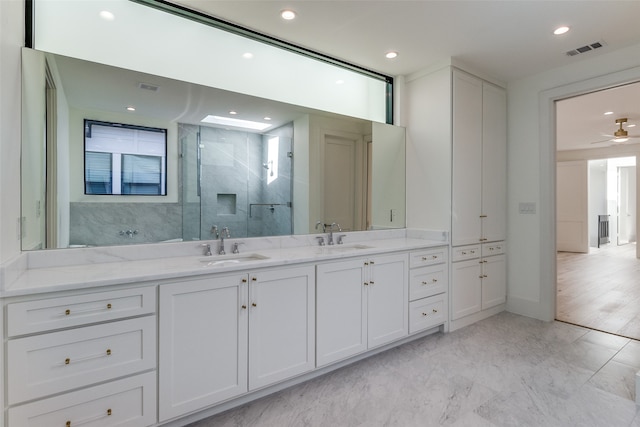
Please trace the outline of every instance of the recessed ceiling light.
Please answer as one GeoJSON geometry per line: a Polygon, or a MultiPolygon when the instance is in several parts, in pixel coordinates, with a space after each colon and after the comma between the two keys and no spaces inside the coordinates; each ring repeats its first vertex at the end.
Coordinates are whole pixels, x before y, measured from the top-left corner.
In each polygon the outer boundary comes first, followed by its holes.
{"type": "Polygon", "coordinates": [[[108,21],[112,21],[115,19],[115,15],[112,12],[108,11],[104,10],[106,11],[101,11],[99,14],[101,18],[108,21]]]}
{"type": "Polygon", "coordinates": [[[232,110],[228,112],[230,113],[229,114],[233,115],[237,115],[238,113],[236,111],[232,110]]]}
{"type": "Polygon", "coordinates": [[[233,118],[210,115],[208,115],[200,121],[202,122],[216,124],[226,126],[230,126],[254,130],[263,130],[271,126],[271,124],[239,119],[233,118]]]}
{"type": "Polygon", "coordinates": [[[247,52],[242,55],[243,57],[243,58],[247,59],[251,59],[255,56],[252,53],[248,52],[247,52]]]}
{"type": "Polygon", "coordinates": [[[292,10],[286,9],[288,10],[285,10],[281,11],[281,17],[286,20],[291,20],[295,19],[296,15],[296,13],[292,10]]]}
{"type": "Polygon", "coordinates": [[[266,116],[262,119],[269,121],[272,120],[271,117],[266,116]]]}
{"type": "Polygon", "coordinates": [[[338,80],[335,82],[337,85],[341,85],[345,83],[344,80],[338,79],[340,80],[338,80]]]}
{"type": "Polygon", "coordinates": [[[556,28],[553,32],[554,35],[561,35],[566,33],[571,29],[567,26],[563,26],[556,28]]]}
{"type": "Polygon", "coordinates": [[[385,57],[389,59],[393,59],[397,57],[398,55],[398,53],[394,51],[390,51],[385,54],[385,57]]]}
{"type": "Polygon", "coordinates": [[[610,115],[615,114],[611,111],[608,111],[603,114],[605,115],[610,115]]]}
{"type": "Polygon", "coordinates": [[[613,142],[619,143],[626,142],[630,139],[628,138],[616,138],[612,140],[614,141],[613,142]]]}
{"type": "Polygon", "coordinates": [[[629,124],[628,123],[627,128],[636,127],[636,124],[629,124]]]}
{"type": "Polygon", "coordinates": [[[125,108],[129,111],[135,111],[136,109],[136,108],[132,106],[129,106],[125,108]]]}

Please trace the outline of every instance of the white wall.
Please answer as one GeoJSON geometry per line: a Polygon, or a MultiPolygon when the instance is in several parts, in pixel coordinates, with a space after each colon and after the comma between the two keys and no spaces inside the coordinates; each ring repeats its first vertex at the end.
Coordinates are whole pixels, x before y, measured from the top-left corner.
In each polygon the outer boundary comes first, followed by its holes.
{"type": "Polygon", "coordinates": [[[587,162],[589,166],[588,189],[588,217],[589,247],[598,247],[598,230],[599,226],[598,219],[598,215],[607,215],[607,177],[606,160],[595,160],[587,162]]]}
{"type": "Polygon", "coordinates": [[[555,315],[556,274],[555,261],[555,110],[553,104],[555,100],[640,79],[640,45],[630,47],[592,58],[585,53],[583,57],[567,58],[569,65],[513,82],[508,83],[508,245],[509,249],[508,274],[508,311],[546,320],[552,320],[555,315]],[[518,204],[522,201],[533,201],[537,203],[537,215],[522,215],[518,213],[518,204]]]}

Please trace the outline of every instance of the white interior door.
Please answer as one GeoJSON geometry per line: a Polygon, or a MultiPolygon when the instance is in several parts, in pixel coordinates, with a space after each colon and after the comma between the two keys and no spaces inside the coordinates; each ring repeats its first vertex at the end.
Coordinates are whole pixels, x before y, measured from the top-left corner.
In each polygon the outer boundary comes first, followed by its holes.
{"type": "Polygon", "coordinates": [[[636,167],[633,166],[618,167],[618,235],[617,244],[621,245],[636,241],[636,167]]]}
{"type": "Polygon", "coordinates": [[[359,230],[363,221],[361,217],[363,210],[361,204],[363,200],[362,155],[362,148],[357,145],[360,141],[336,135],[324,134],[324,161],[323,220],[329,224],[333,222],[340,224],[341,228],[346,231],[353,230],[359,230]]]}
{"type": "Polygon", "coordinates": [[[586,161],[557,162],[557,192],[556,196],[557,216],[556,238],[557,238],[557,251],[588,253],[588,165],[586,161]]]}

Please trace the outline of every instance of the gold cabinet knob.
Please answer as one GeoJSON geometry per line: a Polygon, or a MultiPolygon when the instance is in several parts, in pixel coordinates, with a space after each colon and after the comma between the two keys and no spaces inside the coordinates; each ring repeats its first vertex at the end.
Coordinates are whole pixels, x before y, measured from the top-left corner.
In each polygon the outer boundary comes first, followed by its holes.
{"type": "Polygon", "coordinates": [[[240,281],[243,283],[247,283],[247,279],[245,278],[244,278],[240,281]]]}
{"type": "Polygon", "coordinates": [[[437,283],[438,280],[434,278],[433,280],[432,278],[432,282],[434,283],[437,283]]]}
{"type": "Polygon", "coordinates": [[[367,286],[370,284],[368,282],[364,282],[364,285],[367,286]]]}
{"type": "Polygon", "coordinates": [[[252,277],[252,279],[250,279],[254,282],[257,281],[257,277],[252,277]]]}
{"type": "Polygon", "coordinates": [[[110,302],[109,304],[108,302],[107,307],[108,310],[112,308],[112,304],[110,302]]]}
{"type": "Polygon", "coordinates": [[[424,312],[422,312],[422,316],[428,316],[428,314],[424,312]]]}
{"type": "Polygon", "coordinates": [[[107,416],[111,416],[112,414],[112,410],[109,408],[107,411],[107,416]]]}
{"type": "Polygon", "coordinates": [[[431,310],[434,312],[432,313],[436,313],[439,311],[436,309],[431,310]]]}
{"type": "Polygon", "coordinates": [[[427,261],[428,258],[423,256],[422,259],[423,261],[427,261]]]}
{"type": "Polygon", "coordinates": [[[65,315],[67,315],[67,316],[71,314],[71,310],[70,309],[66,309],[65,311],[65,315]]]}
{"type": "Polygon", "coordinates": [[[373,285],[375,282],[374,281],[370,281],[369,284],[373,285]]]}
{"type": "Polygon", "coordinates": [[[252,307],[257,307],[257,304],[256,303],[252,303],[252,307]]]}
{"type": "Polygon", "coordinates": [[[112,353],[111,349],[107,349],[106,352],[107,356],[110,356],[112,353]]]}
{"type": "Polygon", "coordinates": [[[66,358],[64,363],[66,364],[64,365],[69,365],[70,363],[70,358],[66,358]]]}
{"type": "Polygon", "coordinates": [[[247,306],[243,304],[241,307],[243,309],[247,309],[247,306]]]}
{"type": "Polygon", "coordinates": [[[422,285],[427,285],[428,283],[426,281],[422,281],[422,285]]]}

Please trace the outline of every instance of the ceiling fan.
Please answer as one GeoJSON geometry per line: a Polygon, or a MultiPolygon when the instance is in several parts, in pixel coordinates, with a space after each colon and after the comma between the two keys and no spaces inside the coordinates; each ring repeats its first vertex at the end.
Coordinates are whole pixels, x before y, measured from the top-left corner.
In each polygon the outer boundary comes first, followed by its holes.
{"type": "Polygon", "coordinates": [[[634,138],[640,138],[640,135],[628,135],[628,131],[623,128],[623,124],[629,120],[626,118],[619,118],[614,121],[619,127],[614,133],[613,135],[603,135],[610,138],[604,140],[592,142],[592,144],[595,144],[607,142],[613,142],[619,144],[625,143],[629,141],[629,139],[634,138]]]}

